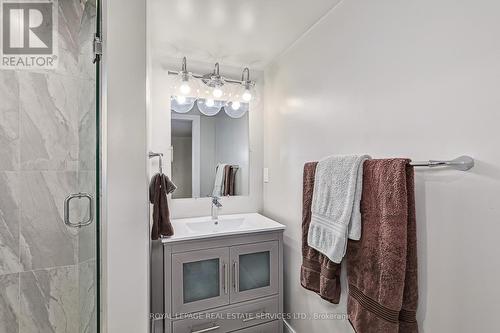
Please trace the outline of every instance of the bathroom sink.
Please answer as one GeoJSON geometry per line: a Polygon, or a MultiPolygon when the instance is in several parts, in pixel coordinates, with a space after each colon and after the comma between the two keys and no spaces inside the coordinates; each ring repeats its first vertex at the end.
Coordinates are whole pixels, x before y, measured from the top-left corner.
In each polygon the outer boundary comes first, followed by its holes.
{"type": "Polygon", "coordinates": [[[187,222],[186,226],[191,232],[195,233],[216,232],[220,232],[236,230],[240,229],[244,226],[245,218],[224,218],[222,217],[217,220],[217,223],[211,219],[194,222],[187,222]]]}
{"type": "Polygon", "coordinates": [[[228,235],[251,233],[285,229],[285,226],[257,213],[246,214],[220,215],[217,224],[209,217],[202,217],[178,219],[172,220],[174,235],[170,237],[161,239],[165,243],[203,238],[216,237],[228,235]]]}

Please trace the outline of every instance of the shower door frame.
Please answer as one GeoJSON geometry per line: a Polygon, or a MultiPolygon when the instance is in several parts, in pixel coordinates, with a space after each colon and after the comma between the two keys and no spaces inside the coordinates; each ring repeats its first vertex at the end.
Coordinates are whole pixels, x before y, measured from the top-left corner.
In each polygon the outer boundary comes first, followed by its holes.
{"type": "MultiPolygon", "coordinates": [[[[101,75],[102,49],[102,43],[101,46],[100,55],[95,54],[96,92],[96,145],[95,149],[96,159],[96,179],[95,208],[96,224],[95,228],[96,246],[96,271],[95,278],[96,292],[95,296],[96,318],[96,332],[100,333],[102,325],[101,320],[101,233],[100,231],[102,218],[101,213],[101,174],[103,167],[101,150],[102,144],[101,139],[103,135],[101,125],[103,122],[102,94],[102,79],[101,75]]],[[[102,42],[102,0],[96,0],[96,18],[95,37],[102,42]]],[[[93,52],[97,52],[95,48],[93,52]]]]}

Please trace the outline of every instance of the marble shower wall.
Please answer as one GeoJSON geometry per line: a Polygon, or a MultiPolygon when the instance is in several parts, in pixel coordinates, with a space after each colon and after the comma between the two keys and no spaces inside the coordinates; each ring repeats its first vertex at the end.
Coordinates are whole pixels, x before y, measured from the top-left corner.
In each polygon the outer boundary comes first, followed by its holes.
{"type": "MultiPolygon", "coordinates": [[[[92,63],[92,41],[96,17],[94,0],[58,0],[59,67],[52,71],[14,71],[0,70],[0,333],[60,333],[96,332],[95,316],[95,223],[86,228],[76,229],[66,227],[63,222],[63,199],[70,193],[85,191],[95,194],[95,123],[95,68],[92,63]]],[[[86,206],[72,208],[72,219],[83,219],[87,213],[86,206]]]]}

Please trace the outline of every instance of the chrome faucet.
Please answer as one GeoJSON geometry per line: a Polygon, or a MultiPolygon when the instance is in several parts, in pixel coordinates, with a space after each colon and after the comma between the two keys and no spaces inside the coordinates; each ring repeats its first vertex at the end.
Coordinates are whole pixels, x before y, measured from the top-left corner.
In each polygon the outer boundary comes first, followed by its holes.
{"type": "Polygon", "coordinates": [[[218,211],[222,206],[222,204],[220,202],[220,198],[216,196],[211,196],[212,201],[211,202],[211,213],[212,219],[217,226],[218,223],[218,211]]]}

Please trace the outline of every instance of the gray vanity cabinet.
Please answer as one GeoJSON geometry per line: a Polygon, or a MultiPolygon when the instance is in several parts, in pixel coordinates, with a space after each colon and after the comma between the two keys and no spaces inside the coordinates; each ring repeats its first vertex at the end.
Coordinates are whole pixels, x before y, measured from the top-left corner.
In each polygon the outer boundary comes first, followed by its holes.
{"type": "Polygon", "coordinates": [[[220,333],[231,332],[280,333],[283,329],[280,315],[283,311],[282,294],[282,231],[273,231],[250,234],[205,238],[197,240],[182,241],[163,244],[164,269],[163,282],[164,289],[159,291],[158,285],[153,281],[154,295],[164,295],[163,309],[155,309],[155,312],[164,312],[166,316],[162,323],[155,321],[155,333],[183,333],[206,332],[220,333]]]}

